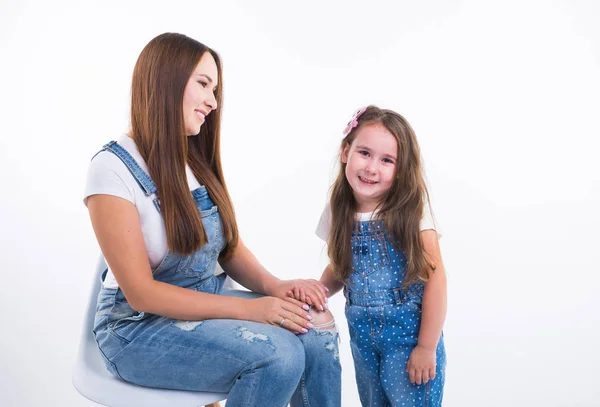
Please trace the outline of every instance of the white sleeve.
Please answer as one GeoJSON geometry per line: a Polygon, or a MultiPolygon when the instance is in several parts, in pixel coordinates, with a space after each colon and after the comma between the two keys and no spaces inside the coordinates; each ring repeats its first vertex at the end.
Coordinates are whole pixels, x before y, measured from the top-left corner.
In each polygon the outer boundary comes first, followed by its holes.
{"type": "Polygon", "coordinates": [[[420,229],[421,231],[431,229],[436,230],[435,224],[432,216],[431,211],[429,204],[425,198],[424,203],[423,214],[422,218],[420,222],[420,229]]]}
{"type": "Polygon", "coordinates": [[[424,209],[423,216],[420,223],[420,231],[427,230],[435,230],[437,233],[439,239],[441,239],[442,235],[433,218],[431,210],[428,201],[424,199],[424,209]]]}
{"type": "Polygon", "coordinates": [[[93,158],[88,169],[84,195],[84,204],[87,204],[87,198],[92,195],[99,194],[113,195],[130,201],[135,204],[135,200],[134,189],[136,181],[127,168],[119,158],[111,152],[103,151],[93,158]]]}
{"type": "Polygon", "coordinates": [[[317,226],[316,231],[316,235],[323,240],[327,242],[329,236],[331,225],[331,212],[329,202],[325,207],[322,213],[317,226]]]}

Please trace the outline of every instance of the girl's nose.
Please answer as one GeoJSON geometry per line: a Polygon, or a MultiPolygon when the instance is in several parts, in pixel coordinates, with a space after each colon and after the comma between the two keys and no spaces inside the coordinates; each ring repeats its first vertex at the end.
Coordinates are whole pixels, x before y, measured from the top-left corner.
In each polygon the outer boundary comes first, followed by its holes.
{"type": "Polygon", "coordinates": [[[371,174],[375,173],[377,169],[377,165],[376,164],[372,162],[368,162],[365,168],[365,170],[366,172],[371,174]]]}

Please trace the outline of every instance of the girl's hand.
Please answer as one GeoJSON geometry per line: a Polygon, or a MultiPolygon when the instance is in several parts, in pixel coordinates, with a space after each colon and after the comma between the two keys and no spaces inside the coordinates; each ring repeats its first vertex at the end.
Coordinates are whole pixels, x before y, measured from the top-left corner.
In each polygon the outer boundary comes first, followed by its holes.
{"type": "Polygon", "coordinates": [[[436,353],[435,348],[431,350],[417,345],[411,353],[409,358],[406,371],[409,373],[411,383],[420,385],[434,379],[436,375],[436,353]]]}
{"type": "Polygon", "coordinates": [[[312,279],[299,279],[295,280],[283,280],[278,282],[274,290],[273,295],[280,298],[284,298],[289,297],[310,305],[315,306],[317,310],[323,311],[328,309],[327,301],[327,293],[328,289],[319,281],[312,279]]]}
{"type": "Polygon", "coordinates": [[[312,316],[301,307],[305,304],[290,298],[284,300],[279,298],[266,296],[257,299],[249,300],[248,313],[248,320],[279,326],[292,332],[297,333],[305,333],[314,326],[311,324],[312,316]]]}

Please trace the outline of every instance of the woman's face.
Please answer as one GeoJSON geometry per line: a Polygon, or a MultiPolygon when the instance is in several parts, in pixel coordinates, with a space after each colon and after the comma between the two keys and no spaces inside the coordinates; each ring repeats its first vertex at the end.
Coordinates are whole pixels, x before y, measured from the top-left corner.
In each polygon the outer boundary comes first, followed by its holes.
{"type": "Polygon", "coordinates": [[[202,125],[205,121],[208,114],[217,108],[217,102],[215,96],[216,89],[218,85],[218,70],[216,62],[210,52],[205,52],[189,79],[184,91],[183,102],[183,114],[185,131],[187,136],[194,136],[198,134],[202,125]]]}

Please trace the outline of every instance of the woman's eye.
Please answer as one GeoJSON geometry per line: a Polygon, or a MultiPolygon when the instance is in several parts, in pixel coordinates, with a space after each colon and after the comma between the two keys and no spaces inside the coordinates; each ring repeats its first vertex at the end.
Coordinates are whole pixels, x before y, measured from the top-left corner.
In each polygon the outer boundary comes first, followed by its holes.
{"type": "Polygon", "coordinates": [[[199,85],[200,83],[202,87],[205,88],[207,86],[207,82],[202,81],[198,81],[199,85]]]}

